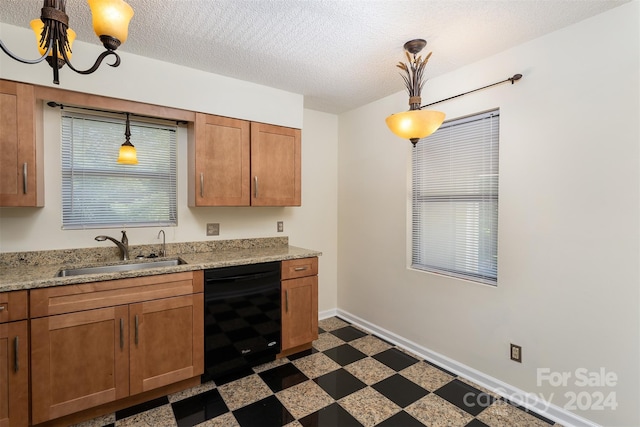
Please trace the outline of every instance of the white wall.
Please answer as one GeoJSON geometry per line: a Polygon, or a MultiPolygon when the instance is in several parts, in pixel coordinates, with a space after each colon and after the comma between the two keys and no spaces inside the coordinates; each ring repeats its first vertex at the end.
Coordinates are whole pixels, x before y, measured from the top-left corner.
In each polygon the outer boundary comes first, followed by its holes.
{"type": "MultiPolygon", "coordinates": [[[[113,69],[104,66],[95,75],[81,76],[67,70],[61,74],[61,88],[150,103],[293,127],[302,128],[302,207],[244,208],[188,208],[187,203],[187,128],[180,128],[178,134],[178,227],[165,227],[167,243],[177,242],[260,237],[288,236],[291,245],[322,251],[319,276],[320,311],[336,308],[337,261],[337,116],[303,109],[300,95],[123,53],[121,67],[113,69]],[[207,238],[204,231],[208,222],[220,222],[220,236],[207,238]],[[284,220],[284,233],[276,233],[276,221],[284,220]]],[[[0,252],[8,252],[93,247],[102,244],[94,241],[95,235],[106,234],[118,237],[120,231],[112,229],[61,230],[60,110],[44,107],[45,208],[0,208],[0,252]]],[[[2,54],[0,58],[0,78],[52,86],[49,64],[25,65],[14,61],[2,54]]],[[[33,44],[32,32],[0,23],[0,36],[12,48],[24,39],[33,44]]],[[[127,228],[130,244],[155,244],[159,228],[127,228]]],[[[78,43],[74,45],[74,59],[97,57],[98,46],[78,43]]],[[[23,56],[36,56],[16,49],[23,56]]]]}
{"type": "MultiPolygon", "coordinates": [[[[640,369],[640,306],[639,241],[640,237],[639,94],[639,1],[631,3],[427,82],[423,103],[435,101],[521,73],[525,77],[514,85],[506,84],[437,105],[450,119],[500,107],[499,284],[494,287],[407,269],[409,186],[411,144],[392,135],[383,121],[388,114],[406,109],[406,94],[402,92],[339,116],[338,308],[437,353],[525,391],[543,395],[561,409],[569,402],[564,392],[614,392],[618,403],[617,410],[575,410],[578,415],[607,426],[640,426],[638,410],[640,369]],[[601,368],[618,376],[614,387],[581,387],[575,384],[575,370],[581,367],[596,373],[601,368]],[[546,382],[537,386],[537,367],[573,374],[566,387],[552,387],[546,382]],[[523,346],[523,364],[509,361],[509,342],[523,346]]],[[[433,62],[444,53],[434,51],[433,62]]]]}

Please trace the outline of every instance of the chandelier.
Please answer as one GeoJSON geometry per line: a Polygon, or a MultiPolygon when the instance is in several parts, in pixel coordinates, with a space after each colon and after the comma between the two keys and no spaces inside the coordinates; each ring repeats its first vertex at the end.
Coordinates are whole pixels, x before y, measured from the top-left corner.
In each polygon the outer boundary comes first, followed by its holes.
{"type": "Polygon", "coordinates": [[[22,63],[31,64],[39,63],[46,59],[49,64],[53,69],[53,83],[59,84],[59,71],[66,63],[71,70],[81,74],[90,74],[97,70],[107,56],[113,55],[115,59],[113,63],[108,65],[116,68],[120,63],[120,56],[114,51],[127,40],[129,23],[134,13],[133,9],[123,0],[87,0],[92,13],[93,28],[106,50],[99,55],[93,66],[86,70],[78,70],[71,64],[72,46],[76,36],[75,32],[69,27],[69,18],[66,12],[66,0],[44,0],[40,19],[35,19],[31,21],[30,25],[36,36],[41,57],[33,60],[21,58],[11,52],[0,39],[0,47],[8,56],[22,63]]]}

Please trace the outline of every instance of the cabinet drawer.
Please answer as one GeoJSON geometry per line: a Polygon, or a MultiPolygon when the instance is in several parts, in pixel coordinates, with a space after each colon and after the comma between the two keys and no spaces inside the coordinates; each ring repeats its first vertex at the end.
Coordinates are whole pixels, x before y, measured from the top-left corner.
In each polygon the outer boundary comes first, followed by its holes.
{"type": "Polygon", "coordinates": [[[203,292],[203,271],[176,273],[106,281],[74,285],[69,285],[32,290],[30,300],[31,314],[32,318],[133,303],[188,294],[203,292]]]}
{"type": "Polygon", "coordinates": [[[27,308],[28,304],[27,291],[17,291],[0,293],[0,323],[25,319],[27,319],[27,308]]]}
{"type": "Polygon", "coordinates": [[[282,261],[281,265],[282,267],[282,271],[281,276],[282,280],[292,279],[302,277],[317,275],[318,273],[318,257],[313,257],[311,258],[307,258],[288,260],[282,261]]]}

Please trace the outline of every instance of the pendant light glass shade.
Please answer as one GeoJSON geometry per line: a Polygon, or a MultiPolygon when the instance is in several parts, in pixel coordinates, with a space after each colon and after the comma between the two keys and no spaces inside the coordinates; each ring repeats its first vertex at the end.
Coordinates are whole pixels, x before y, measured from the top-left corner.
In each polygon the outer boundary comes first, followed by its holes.
{"type": "MultiPolygon", "coordinates": [[[[42,33],[44,28],[44,22],[40,19],[35,19],[30,21],[30,25],[35,35],[37,43],[38,50],[41,56],[44,55],[47,49],[44,43],[41,44],[42,33]]],[[[76,35],[75,31],[68,27],[66,33],[67,35],[68,47],[66,50],[67,59],[71,59],[72,55],[72,47],[74,40],[75,42],[76,35]]],[[[64,59],[62,53],[63,52],[58,52],[58,59],[64,59]]],[[[49,56],[53,56],[53,50],[50,51],[49,56]]]]}
{"type": "Polygon", "coordinates": [[[130,114],[126,112],[125,135],[125,142],[121,146],[119,151],[119,155],[117,163],[123,164],[134,165],[138,164],[136,148],[131,144],[130,139],[131,134],[130,129],[130,122],[129,118],[130,114]]]}
{"type": "Polygon", "coordinates": [[[135,147],[129,142],[126,142],[121,145],[119,152],[119,156],[117,162],[121,164],[125,164],[134,165],[138,164],[137,155],[135,147]]]}
{"type": "Polygon", "coordinates": [[[128,34],[128,26],[130,21],[134,14],[134,12],[130,5],[121,0],[87,0],[92,13],[92,20],[95,33],[98,37],[107,36],[118,40],[122,44],[127,40],[128,34]]]}
{"type": "Polygon", "coordinates": [[[386,118],[386,123],[389,128],[394,134],[403,139],[416,140],[429,136],[439,128],[445,119],[445,115],[443,112],[431,110],[412,110],[393,114],[386,118]]]}

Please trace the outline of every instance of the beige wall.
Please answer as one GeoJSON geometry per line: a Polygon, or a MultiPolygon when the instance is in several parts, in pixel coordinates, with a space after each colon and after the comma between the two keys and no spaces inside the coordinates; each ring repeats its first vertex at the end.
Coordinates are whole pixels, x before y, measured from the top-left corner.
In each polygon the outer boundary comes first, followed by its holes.
{"type": "MultiPolygon", "coordinates": [[[[638,24],[640,2],[634,2],[427,82],[423,100],[425,104],[522,73],[525,77],[515,85],[506,84],[437,105],[450,119],[500,107],[500,145],[499,270],[498,287],[494,287],[407,269],[408,247],[411,144],[390,134],[383,121],[390,113],[406,109],[406,94],[402,92],[339,116],[339,207],[338,308],[443,357],[524,391],[543,395],[561,409],[570,403],[564,393],[614,392],[619,405],[616,410],[575,410],[575,414],[607,426],[640,426],[638,413],[640,369],[640,278],[639,274],[640,204],[638,55],[639,51],[638,24]],[[575,369],[583,368],[596,373],[601,367],[619,377],[615,387],[582,387],[575,384],[575,369]],[[573,373],[566,387],[552,387],[545,381],[537,386],[537,368],[573,373]],[[523,347],[522,365],[509,360],[509,342],[523,347]]],[[[430,61],[437,61],[447,52],[435,52],[430,61]]]]}

